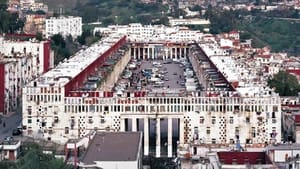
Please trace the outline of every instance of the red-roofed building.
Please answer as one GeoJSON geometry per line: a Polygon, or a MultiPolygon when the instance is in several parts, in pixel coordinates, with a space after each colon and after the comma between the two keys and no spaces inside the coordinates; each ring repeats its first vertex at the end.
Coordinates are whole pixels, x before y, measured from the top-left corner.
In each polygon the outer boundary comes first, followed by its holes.
{"type": "Polygon", "coordinates": [[[261,63],[266,64],[271,63],[269,62],[273,60],[273,56],[269,54],[264,54],[262,55],[258,55],[254,58],[261,63]]]}
{"type": "Polygon", "coordinates": [[[300,69],[298,68],[294,68],[296,69],[288,69],[286,70],[288,73],[293,75],[297,77],[298,81],[300,80],[300,69]]]}
{"type": "Polygon", "coordinates": [[[249,166],[253,166],[261,168],[269,168],[274,167],[274,166],[268,156],[265,152],[238,152],[232,151],[230,152],[219,152],[217,153],[220,163],[221,161],[222,168],[237,168],[235,167],[242,168],[248,168],[249,166]]]}

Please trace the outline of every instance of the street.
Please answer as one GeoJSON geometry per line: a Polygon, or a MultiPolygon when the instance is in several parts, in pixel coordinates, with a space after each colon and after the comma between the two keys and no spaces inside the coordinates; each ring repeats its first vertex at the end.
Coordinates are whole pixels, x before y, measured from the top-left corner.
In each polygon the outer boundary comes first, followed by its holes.
{"type": "Polygon", "coordinates": [[[4,138],[8,136],[12,136],[12,130],[17,128],[21,123],[22,119],[22,116],[21,111],[17,111],[17,112],[13,114],[9,117],[2,117],[2,123],[0,125],[0,141],[3,141],[4,138]],[[5,128],[3,124],[3,123],[5,123],[5,128]]]}

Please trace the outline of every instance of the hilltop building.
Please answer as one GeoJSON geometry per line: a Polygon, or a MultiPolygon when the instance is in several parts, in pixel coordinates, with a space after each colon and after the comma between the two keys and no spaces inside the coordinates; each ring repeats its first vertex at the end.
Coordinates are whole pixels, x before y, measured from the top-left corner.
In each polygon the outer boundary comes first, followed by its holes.
{"type": "Polygon", "coordinates": [[[66,16],[68,17],[61,16],[59,17],[52,17],[48,19],[46,19],[46,27],[45,25],[46,31],[46,37],[49,37],[56,34],[60,34],[65,37],[69,35],[71,35],[74,39],[81,35],[82,33],[82,18],[80,17],[66,16]]]}

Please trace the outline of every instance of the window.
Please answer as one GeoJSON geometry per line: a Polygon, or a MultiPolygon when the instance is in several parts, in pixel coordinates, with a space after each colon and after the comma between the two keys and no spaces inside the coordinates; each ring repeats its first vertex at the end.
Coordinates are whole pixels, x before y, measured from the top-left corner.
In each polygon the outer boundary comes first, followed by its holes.
{"type": "Polygon", "coordinates": [[[55,116],[54,119],[54,123],[58,123],[59,119],[58,116],[55,116]]]}
{"type": "Polygon", "coordinates": [[[208,134],[210,134],[210,127],[207,127],[206,132],[208,134]]]}
{"type": "Polygon", "coordinates": [[[250,117],[246,117],[246,123],[250,123],[250,117]]]}
{"type": "Polygon", "coordinates": [[[69,127],[65,127],[65,134],[69,134],[69,127]]]}
{"type": "Polygon", "coordinates": [[[229,122],[231,124],[233,124],[234,123],[233,118],[234,117],[230,117],[229,122]]]}
{"type": "Polygon", "coordinates": [[[239,127],[235,127],[235,134],[238,135],[239,135],[239,130],[240,132],[239,127]]]}
{"type": "Polygon", "coordinates": [[[214,137],[212,140],[212,144],[216,144],[216,139],[214,137]]]}
{"type": "Polygon", "coordinates": [[[252,127],[252,132],[251,130],[252,136],[252,137],[256,137],[255,127],[252,127]]]}
{"type": "Polygon", "coordinates": [[[273,112],[277,112],[278,111],[278,107],[277,106],[273,106],[273,112]]]}
{"type": "Polygon", "coordinates": [[[92,115],[91,117],[90,115],[88,121],[91,125],[93,122],[92,115]]]}
{"type": "Polygon", "coordinates": [[[28,119],[27,123],[28,121],[28,124],[30,124],[32,123],[32,119],[30,119],[32,118],[28,119]]]}
{"type": "Polygon", "coordinates": [[[204,117],[202,116],[200,116],[200,124],[203,124],[204,122],[204,117]]]}
{"type": "Polygon", "coordinates": [[[212,124],[214,124],[216,123],[216,117],[214,115],[212,118],[212,122],[211,120],[212,124]]]}

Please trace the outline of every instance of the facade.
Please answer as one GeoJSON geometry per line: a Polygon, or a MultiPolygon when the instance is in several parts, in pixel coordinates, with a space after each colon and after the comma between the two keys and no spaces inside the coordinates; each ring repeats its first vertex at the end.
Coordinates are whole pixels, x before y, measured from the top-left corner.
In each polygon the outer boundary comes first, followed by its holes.
{"type": "MultiPolygon", "coordinates": [[[[170,42],[162,42],[160,38],[173,35],[165,32],[157,33],[161,30],[170,30],[174,28],[167,28],[156,30],[158,39],[135,35],[126,37],[127,28],[122,27],[120,30],[116,29],[104,39],[91,47],[81,51],[73,57],[30,83],[23,90],[23,124],[26,129],[23,134],[33,137],[40,136],[58,142],[64,143],[71,138],[81,138],[95,130],[102,130],[118,132],[131,131],[144,131],[144,155],[152,154],[160,158],[162,149],[168,150],[165,156],[172,157],[175,152],[175,147],[179,145],[186,145],[192,142],[210,144],[230,144],[238,142],[243,146],[250,146],[256,144],[263,145],[281,141],[281,101],[278,95],[258,82],[247,81],[246,77],[252,76],[252,74],[243,74],[244,68],[251,72],[247,62],[239,69],[226,66],[225,58],[227,52],[218,46],[213,37],[206,41],[198,32],[191,32],[189,38],[182,37],[170,42]],[[186,90],[160,89],[148,91],[144,90],[136,90],[119,93],[112,90],[101,90],[106,81],[96,80],[98,82],[92,82],[96,74],[102,73],[100,79],[114,79],[110,82],[117,82],[116,75],[123,71],[124,66],[115,66],[119,62],[113,59],[116,54],[121,58],[129,57],[142,61],[159,59],[160,60],[176,60],[185,59],[190,61],[196,77],[204,87],[204,90],[186,90]],[[151,131],[155,133],[154,149],[150,137],[153,137],[151,131]],[[86,90],[87,84],[92,84],[94,90],[86,90]],[[174,134],[174,129],[178,129],[178,134],[174,134]],[[162,131],[166,132],[167,136],[162,135],[162,131]],[[219,57],[219,63],[214,57],[219,57]],[[111,72],[116,73],[112,77],[111,72]],[[248,85],[258,85],[253,87],[248,85]]],[[[254,77],[257,72],[253,72],[254,77]]]]}
{"type": "Polygon", "coordinates": [[[67,17],[51,17],[50,19],[46,19],[46,37],[49,37],[56,34],[60,34],[65,37],[69,35],[70,35],[74,38],[76,38],[82,34],[82,19],[81,17],[77,17],[69,16],[67,17]]]}
{"type": "Polygon", "coordinates": [[[201,19],[170,19],[169,22],[171,26],[186,25],[210,25],[210,21],[209,20],[201,19]]]}
{"type": "Polygon", "coordinates": [[[46,15],[31,14],[27,14],[26,17],[26,21],[24,27],[24,32],[28,34],[35,34],[39,32],[43,34],[45,34],[45,25],[46,15]]]}
{"type": "Polygon", "coordinates": [[[54,53],[51,51],[50,46],[50,41],[38,41],[33,38],[28,41],[12,40],[3,40],[1,45],[3,48],[0,47],[1,50],[0,53],[4,54],[5,56],[12,57],[18,53],[25,54],[37,55],[33,61],[34,66],[30,68],[34,73],[35,71],[37,75],[40,75],[46,72],[54,66],[54,53]]]}
{"type": "Polygon", "coordinates": [[[7,115],[13,112],[17,107],[21,100],[20,97],[22,94],[22,87],[30,81],[49,70],[53,65],[53,56],[50,50],[50,42],[41,42],[19,41],[15,41],[5,40],[2,37],[1,44],[0,71],[0,79],[1,77],[0,86],[0,91],[1,95],[0,102],[0,114],[7,115]]]}

